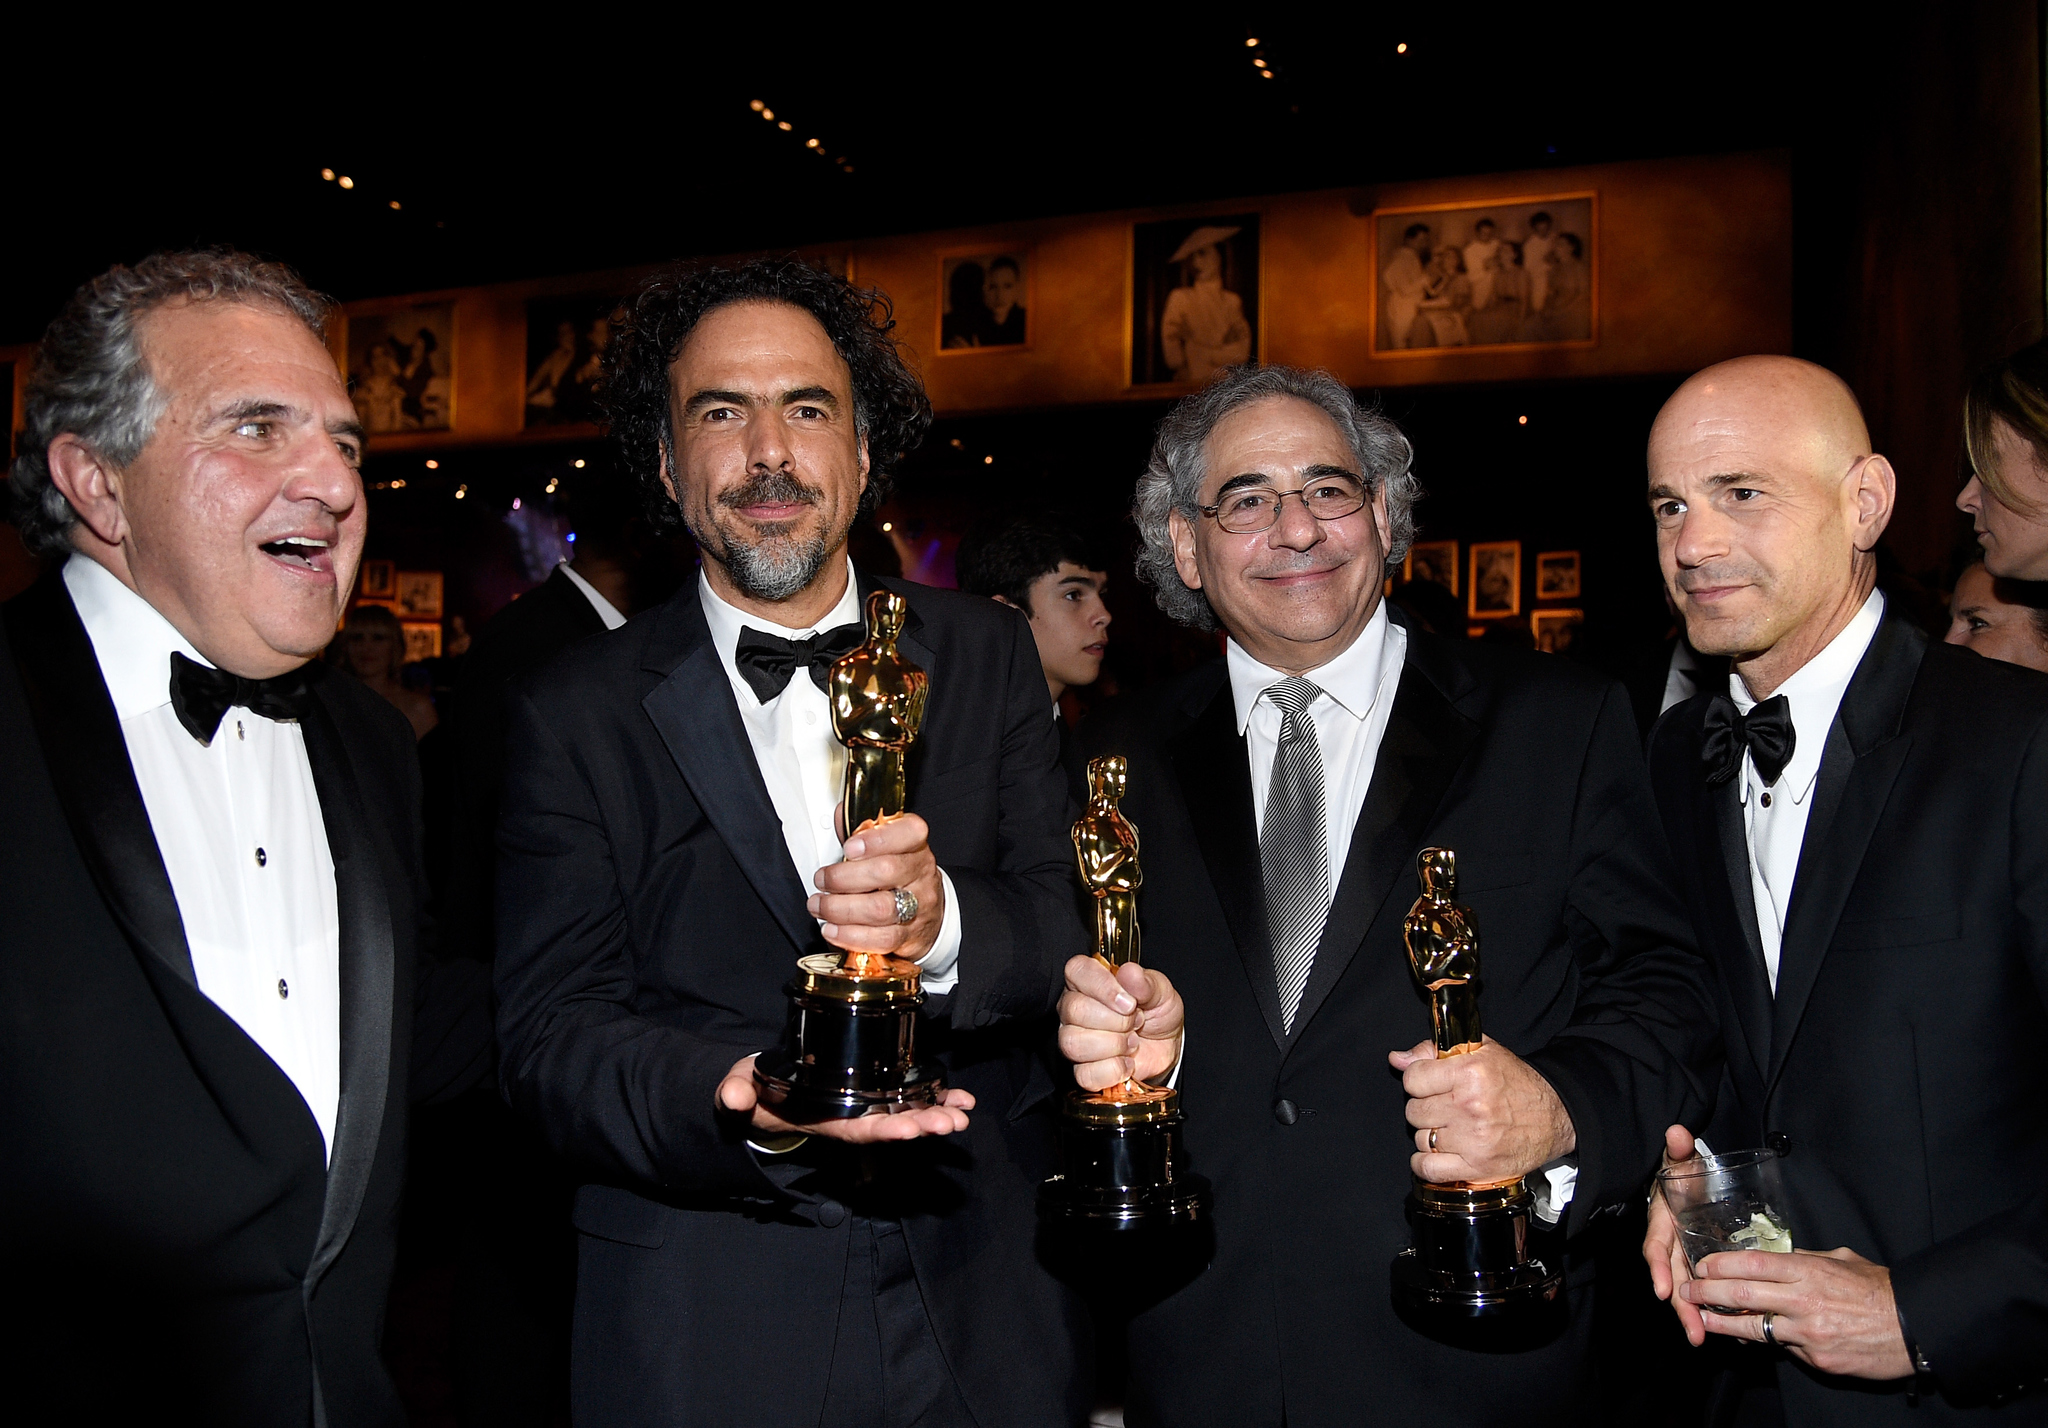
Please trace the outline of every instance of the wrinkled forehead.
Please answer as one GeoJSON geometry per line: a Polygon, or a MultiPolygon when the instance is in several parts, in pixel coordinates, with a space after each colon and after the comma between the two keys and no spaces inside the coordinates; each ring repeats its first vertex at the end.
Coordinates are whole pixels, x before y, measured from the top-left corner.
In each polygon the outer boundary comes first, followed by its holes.
{"type": "Polygon", "coordinates": [[[1317,405],[1293,396],[1265,397],[1233,412],[1214,427],[1205,445],[1205,469],[1201,488],[1205,497],[1239,475],[1264,475],[1270,478],[1292,477],[1310,466],[1332,466],[1357,473],[1360,461],[1334,419],[1317,405]]]}

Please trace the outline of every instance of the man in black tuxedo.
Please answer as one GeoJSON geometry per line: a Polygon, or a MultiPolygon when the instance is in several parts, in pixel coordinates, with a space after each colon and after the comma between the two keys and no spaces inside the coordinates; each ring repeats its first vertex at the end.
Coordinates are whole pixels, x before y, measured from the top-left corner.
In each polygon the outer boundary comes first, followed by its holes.
{"type": "Polygon", "coordinates": [[[790,260],[658,278],[639,292],[608,353],[606,397],[623,454],[703,552],[701,577],[660,608],[572,651],[514,695],[501,829],[498,970],[503,1083],[514,1106],[589,1170],[574,1207],[581,1238],[571,1388],[579,1423],[1043,1425],[1076,1421],[1084,1408],[1077,1313],[1033,1257],[1034,1189],[1049,1168],[1051,1078],[1040,1056],[1065,961],[1082,943],[1066,834],[1070,816],[1042,674],[1024,618],[988,600],[868,577],[850,567],[847,532],[929,421],[927,401],[889,336],[886,306],[823,271],[790,260]],[[919,960],[929,1000],[918,1036],[946,1067],[943,1105],[797,1127],[756,1103],[753,1056],[779,1039],[795,960],[829,942],[919,960]],[[859,639],[864,596],[886,586],[909,600],[899,650],[931,676],[930,704],[909,765],[909,815],[841,838],[834,824],[844,753],[831,738],[823,672],[859,639]]]}
{"type": "Polygon", "coordinates": [[[15,520],[32,549],[62,561],[0,618],[0,889],[0,1144],[0,1261],[14,1310],[0,1363],[8,1396],[90,1422],[378,1425],[405,1421],[379,1347],[392,1264],[410,1067],[413,1090],[458,1088],[489,1065],[481,977],[470,978],[473,1018],[414,1029],[414,999],[458,976],[414,970],[420,950],[419,772],[409,725],[379,697],[311,660],[333,636],[363,547],[362,431],[322,334],[327,305],[286,270],[236,253],[165,253],[94,279],[47,329],[28,389],[23,449],[11,472],[15,520]]]}
{"type": "Polygon", "coordinates": [[[1850,389],[1826,370],[1787,358],[1753,356],[1706,369],[1683,385],[1660,414],[1649,441],[1649,496],[1665,578],[1695,648],[1734,660],[1729,682],[1669,711],[1651,736],[1652,777],[1697,929],[1715,967],[1727,1065],[1711,1120],[1671,1127],[1667,1155],[1689,1158],[1696,1128],[1714,1150],[1778,1149],[1796,1253],[1739,1252],[1707,1257],[1690,1283],[1666,1207],[1654,1205],[1644,1255],[1695,1344],[1718,1334],[1715,1423],[1859,1424],[1948,1418],[1954,1410],[2034,1392],[2000,1420],[2048,1422],[2048,1198],[2048,680],[1929,640],[1875,592],[1876,544],[1892,512],[1896,476],[1872,443],[1850,389]]]}
{"type": "Polygon", "coordinates": [[[1591,1411],[1589,1230],[1638,1197],[1655,1167],[1663,1107],[1703,1108],[1714,1065],[1708,981],[1677,904],[1624,690],[1559,659],[1432,636],[1391,619],[1379,592],[1413,536],[1409,442],[1328,375],[1272,367],[1234,370],[1177,407],[1163,423],[1133,509],[1146,545],[1139,565],[1170,615],[1228,633],[1227,655],[1147,697],[1107,706],[1079,731],[1088,752],[1129,758],[1128,814],[1143,836],[1145,967],[1110,973],[1086,957],[1069,963],[1060,1042],[1084,1087],[1178,1075],[1189,1165],[1214,1183],[1214,1258],[1203,1268],[1163,1265],[1130,1329],[1132,1424],[1350,1424],[1366,1413],[1400,1422],[1548,1422],[1591,1411]],[[1568,1267],[1569,1324],[1548,1342],[1496,1354],[1404,1324],[1389,1298],[1389,1262],[1411,1240],[1403,1209],[1412,1173],[1436,1182],[1533,1176],[1550,1230],[1539,1253],[1568,1267]],[[1476,910],[1487,1039],[1480,1051],[1437,1060],[1402,936],[1422,847],[1456,851],[1459,900],[1476,910]]]}

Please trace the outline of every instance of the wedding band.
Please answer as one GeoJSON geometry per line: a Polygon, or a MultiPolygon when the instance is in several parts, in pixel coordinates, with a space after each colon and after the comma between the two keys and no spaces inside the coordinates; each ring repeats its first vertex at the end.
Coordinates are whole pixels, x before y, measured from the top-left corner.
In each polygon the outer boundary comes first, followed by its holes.
{"type": "Polygon", "coordinates": [[[1432,1153],[1437,1153],[1438,1129],[1432,1128],[1429,1133],[1427,1142],[1428,1150],[1432,1153]]]}
{"type": "Polygon", "coordinates": [[[906,888],[895,888],[893,892],[895,907],[895,919],[899,925],[912,923],[918,914],[920,905],[915,894],[906,888]]]}
{"type": "Polygon", "coordinates": [[[1760,1327],[1763,1340],[1766,1344],[1774,1348],[1780,1347],[1774,1335],[1774,1327],[1775,1311],[1767,1311],[1761,1316],[1760,1327]]]}

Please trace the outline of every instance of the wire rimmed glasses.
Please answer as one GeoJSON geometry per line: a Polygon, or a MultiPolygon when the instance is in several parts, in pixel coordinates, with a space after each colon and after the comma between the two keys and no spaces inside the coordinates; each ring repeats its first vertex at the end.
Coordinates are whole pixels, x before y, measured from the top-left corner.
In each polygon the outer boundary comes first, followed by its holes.
{"type": "Polygon", "coordinates": [[[1354,514],[1365,506],[1369,492],[1365,482],[1349,473],[1338,471],[1315,475],[1299,489],[1277,490],[1262,486],[1248,486],[1226,491],[1216,504],[1195,507],[1202,515],[1215,519],[1222,530],[1237,535],[1263,532],[1277,523],[1286,498],[1296,497],[1317,521],[1333,521],[1354,514]]]}

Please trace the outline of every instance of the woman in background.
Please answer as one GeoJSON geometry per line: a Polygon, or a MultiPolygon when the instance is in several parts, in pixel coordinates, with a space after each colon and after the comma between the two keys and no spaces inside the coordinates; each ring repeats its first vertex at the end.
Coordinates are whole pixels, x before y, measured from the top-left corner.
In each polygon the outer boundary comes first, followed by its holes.
{"type": "Polygon", "coordinates": [[[399,679],[405,653],[404,629],[394,614],[382,606],[360,605],[349,610],[341,638],[344,667],[360,681],[396,707],[412,725],[416,739],[423,738],[439,721],[430,697],[404,686],[399,679]]]}
{"type": "Polygon", "coordinates": [[[1982,561],[1975,562],[1959,577],[1951,602],[1951,621],[1945,642],[1966,647],[1985,657],[2048,672],[2048,584],[2001,579],[1992,576],[1982,561]]]}
{"type": "Polygon", "coordinates": [[[2025,581],[2048,581],[2048,341],[2039,341],[2021,350],[1975,379],[1964,403],[1964,437],[1972,474],[1957,498],[1957,505],[1972,516],[1986,569],[1994,576],[2025,581]]]}

